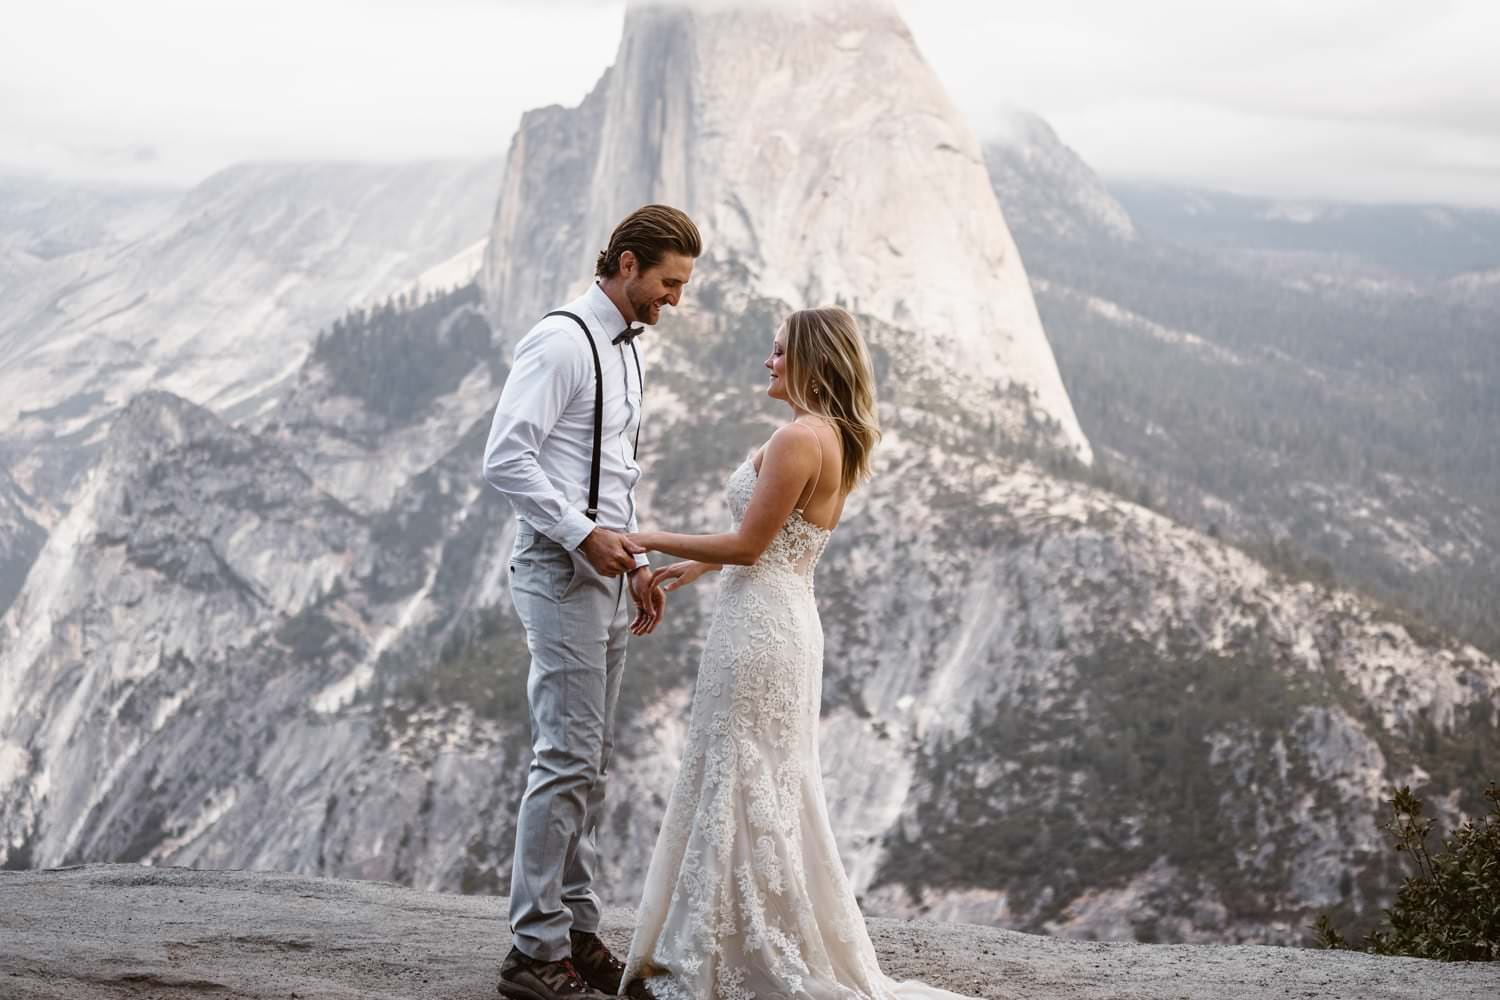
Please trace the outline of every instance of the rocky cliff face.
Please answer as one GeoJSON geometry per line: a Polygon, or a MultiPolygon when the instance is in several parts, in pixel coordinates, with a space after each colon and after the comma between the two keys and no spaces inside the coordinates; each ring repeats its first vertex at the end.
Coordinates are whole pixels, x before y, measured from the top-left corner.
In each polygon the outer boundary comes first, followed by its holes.
{"type": "MultiPolygon", "coordinates": [[[[823,750],[830,804],[846,861],[872,913],[934,915],[1083,936],[1298,941],[1305,917],[1328,906],[1366,914],[1396,883],[1373,822],[1389,783],[1424,780],[1450,816],[1468,774],[1474,732],[1494,733],[1500,667],[1475,651],[1405,627],[1349,595],[1281,579],[1242,555],[1131,503],[1012,456],[992,425],[925,410],[919,359],[899,352],[905,332],[863,317],[885,374],[887,431],[873,484],[856,494],[817,577],[828,641],[823,750]]],[[[121,415],[80,500],[48,542],[0,637],[0,747],[4,865],[34,867],[95,858],[337,874],[464,891],[503,893],[525,760],[524,641],[505,591],[510,515],[476,470],[502,368],[462,324],[477,309],[472,289],[443,299],[430,325],[371,326],[359,354],[380,372],[409,345],[464,375],[395,418],[358,368],[315,351],[283,416],[252,433],[165,393],[142,396],[121,415]],[[387,441],[439,440],[426,457],[396,461],[387,441]]],[[[754,365],[775,309],[750,301],[706,332],[682,317],[651,332],[648,521],[706,531],[722,525],[721,477],[778,419],[773,404],[733,374],[754,365]]],[[[712,583],[676,597],[665,631],[633,646],[609,817],[611,899],[633,903],[675,769],[712,583]]]]}
{"type": "Polygon", "coordinates": [[[26,574],[44,542],[46,533],[37,522],[40,515],[34,500],[23,491],[8,474],[0,471],[0,616],[7,609],[22,585],[26,574]]]}
{"type": "Polygon", "coordinates": [[[1041,327],[1022,264],[990,187],[978,142],[926,64],[893,7],[869,2],[705,8],[640,3],[629,8],[616,62],[578,109],[549,108],[526,115],[512,145],[482,277],[491,317],[504,342],[512,343],[539,315],[569,296],[587,276],[614,223],[644,202],[667,201],[692,214],[706,238],[703,277],[718,276],[734,289],[796,308],[839,302],[906,329],[941,379],[941,391],[1018,429],[1030,419],[1053,422],[1052,443],[1087,461],[1090,454],[1041,327]]]}

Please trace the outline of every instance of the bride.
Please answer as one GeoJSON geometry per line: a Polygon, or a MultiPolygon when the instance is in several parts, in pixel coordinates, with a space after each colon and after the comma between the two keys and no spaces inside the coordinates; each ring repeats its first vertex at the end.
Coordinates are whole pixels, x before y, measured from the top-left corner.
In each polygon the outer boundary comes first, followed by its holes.
{"type": "MultiPolygon", "coordinates": [[[[697,679],[686,751],[652,858],[622,984],[621,995],[677,1000],[961,1000],[957,995],[917,982],[898,983],[883,975],[837,850],[826,807],[817,748],[824,638],[813,594],[813,572],[853,488],[869,475],[871,450],[879,436],[870,359],[853,317],[840,308],[797,311],[778,332],[769,359],[768,396],[788,403],[794,417],[730,475],[726,490],[735,530],[709,536],[645,531],[630,536],[639,546],[683,558],[657,574],[656,581],[670,592],[722,568],[723,576],[697,679]]],[[[634,627],[648,632],[654,623],[644,611],[634,627]]]]}

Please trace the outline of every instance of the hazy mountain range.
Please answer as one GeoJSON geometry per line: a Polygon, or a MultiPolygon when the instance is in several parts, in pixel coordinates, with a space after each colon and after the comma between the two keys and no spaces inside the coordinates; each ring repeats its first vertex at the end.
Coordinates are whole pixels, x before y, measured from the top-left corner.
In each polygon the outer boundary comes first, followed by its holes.
{"type": "MultiPolygon", "coordinates": [[[[1498,365],[1486,351],[1484,269],[1411,277],[1416,295],[1297,276],[1282,253],[1346,255],[1358,226],[1288,251],[1240,221],[1195,225],[1172,198],[1111,190],[1034,118],[984,147],[957,114],[889,8],[628,13],[617,59],[582,105],[527,114],[504,165],[446,165],[405,176],[376,239],[352,240],[395,179],[363,167],[251,168],[208,181],[150,227],[94,222],[62,257],[90,309],[40,329],[119,344],[132,380],[107,392],[108,349],[72,375],[55,356],[17,349],[36,392],[3,427],[11,478],[0,482],[0,564],[28,570],[0,624],[0,864],[25,868],[82,860],[282,869],[503,893],[525,760],[524,642],[506,593],[511,513],[479,477],[480,451],[512,343],[534,315],[582,284],[612,221],[644,200],[672,200],[699,219],[708,247],[683,308],[647,335],[644,519],[693,531],[723,525],[722,478],[781,418],[761,392],[759,364],[780,316],[810,301],[838,298],[859,313],[877,364],[886,434],[873,483],[853,496],[816,579],[827,635],[822,758],[843,856],[872,914],[923,914],[1085,937],[1297,942],[1320,909],[1368,922],[1402,874],[1375,824],[1390,784],[1420,784],[1444,823],[1477,806],[1479,778],[1500,766],[1500,664],[1461,636],[1483,639],[1463,600],[1377,601],[1494,580],[1493,442],[1475,441],[1498,365]],[[370,307],[425,274],[463,275],[479,282],[370,307]],[[103,311],[143,296],[159,321],[114,331],[103,311]],[[232,338],[201,342],[208,314],[259,316],[232,338]],[[1464,361],[1438,360],[1402,339],[1421,329],[1464,361]],[[481,267],[470,212],[477,201],[490,223],[481,267]],[[664,88],[663,58],[693,70],[664,88]]],[[[632,904],[671,784],[712,584],[685,591],[660,634],[633,646],[608,818],[611,901],[632,904]]],[[[37,345],[36,307],[7,314],[0,345],[37,345]]],[[[1458,213],[1467,233],[1489,233],[1481,213],[1458,213]]]]}
{"type": "Polygon", "coordinates": [[[92,458],[110,418],[136,393],[150,387],[174,391],[237,418],[271,406],[300,364],[312,335],[347,307],[387,296],[483,237],[501,165],[486,161],[385,166],[353,164],[247,164],[222,171],[182,195],[70,192],[55,185],[13,182],[0,189],[22,191],[0,215],[0,260],[0,431],[10,472],[21,486],[49,503],[65,495],[92,458]]]}
{"type": "Polygon", "coordinates": [[[1500,436],[1500,337],[1500,286],[1488,278],[1500,264],[1500,213],[1415,206],[1289,205],[1269,200],[1134,186],[1107,187],[1037,119],[1023,117],[986,152],[997,193],[1013,225],[1071,396],[1118,486],[1181,521],[1236,539],[1286,570],[1363,589],[1491,652],[1500,649],[1500,436]]]}

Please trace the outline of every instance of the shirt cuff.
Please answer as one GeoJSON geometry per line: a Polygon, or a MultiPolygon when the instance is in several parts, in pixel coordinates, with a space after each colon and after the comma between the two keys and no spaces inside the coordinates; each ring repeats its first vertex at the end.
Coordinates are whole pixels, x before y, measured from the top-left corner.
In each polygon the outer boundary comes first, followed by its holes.
{"type": "Polygon", "coordinates": [[[646,567],[650,567],[650,561],[648,555],[643,553],[634,554],[634,558],[636,563],[636,568],[646,567]]]}
{"type": "Polygon", "coordinates": [[[559,520],[546,534],[559,544],[569,551],[576,550],[597,525],[581,512],[569,508],[559,520]]]}

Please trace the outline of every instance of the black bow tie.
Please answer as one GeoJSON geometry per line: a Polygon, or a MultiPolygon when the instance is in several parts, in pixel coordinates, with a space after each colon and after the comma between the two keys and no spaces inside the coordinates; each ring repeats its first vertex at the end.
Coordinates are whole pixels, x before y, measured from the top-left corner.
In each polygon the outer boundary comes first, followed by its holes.
{"type": "Polygon", "coordinates": [[[636,337],[644,332],[644,327],[638,326],[630,326],[613,338],[612,345],[617,345],[623,343],[630,343],[636,337]]]}

